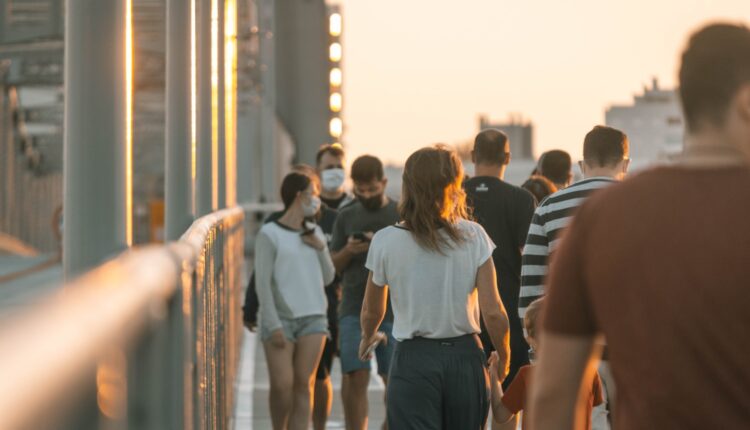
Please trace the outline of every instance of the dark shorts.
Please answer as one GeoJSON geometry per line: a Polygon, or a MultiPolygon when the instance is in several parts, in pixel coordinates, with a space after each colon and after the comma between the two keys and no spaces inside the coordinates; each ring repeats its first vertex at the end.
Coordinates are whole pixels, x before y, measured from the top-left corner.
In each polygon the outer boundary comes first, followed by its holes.
{"type": "Polygon", "coordinates": [[[387,386],[387,417],[388,427],[392,429],[412,429],[439,430],[443,429],[484,430],[487,421],[490,402],[489,376],[484,353],[481,343],[476,335],[467,335],[462,337],[447,339],[430,339],[418,338],[397,343],[387,386]]]}

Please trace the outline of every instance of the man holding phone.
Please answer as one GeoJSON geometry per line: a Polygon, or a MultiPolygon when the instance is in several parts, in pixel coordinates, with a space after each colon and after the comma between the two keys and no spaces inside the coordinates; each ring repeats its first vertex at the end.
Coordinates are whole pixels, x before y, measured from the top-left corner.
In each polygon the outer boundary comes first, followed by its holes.
{"type": "MultiPolygon", "coordinates": [[[[346,426],[347,430],[363,430],[367,428],[368,406],[367,392],[370,376],[370,363],[360,360],[359,351],[361,336],[360,315],[369,271],[365,267],[370,240],[377,231],[398,222],[399,217],[396,203],[384,196],[387,181],[381,161],[375,157],[366,155],[355,160],[352,166],[351,175],[357,200],[341,209],[334,225],[331,244],[332,258],[337,271],[342,275],[343,294],[339,309],[339,346],[343,377],[342,390],[346,426]]],[[[393,316],[389,306],[380,330],[388,336],[387,340],[376,347],[375,352],[379,374],[386,383],[395,341],[391,335],[393,316]]]]}

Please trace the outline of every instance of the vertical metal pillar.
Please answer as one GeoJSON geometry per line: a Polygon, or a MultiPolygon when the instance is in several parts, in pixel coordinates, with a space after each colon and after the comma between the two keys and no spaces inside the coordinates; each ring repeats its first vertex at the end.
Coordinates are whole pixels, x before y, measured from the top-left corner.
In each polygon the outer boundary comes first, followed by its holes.
{"type": "Polygon", "coordinates": [[[237,85],[235,141],[236,145],[236,195],[239,202],[250,202],[257,201],[260,196],[261,176],[262,167],[260,153],[260,108],[262,101],[258,88],[257,75],[253,74],[252,69],[258,70],[259,66],[257,53],[248,48],[249,40],[253,40],[257,43],[261,35],[258,25],[259,15],[257,2],[239,1],[238,6],[238,22],[243,23],[237,26],[238,40],[243,40],[242,47],[237,49],[238,78],[237,85]]]}
{"type": "Polygon", "coordinates": [[[329,60],[329,24],[325,0],[292,1],[276,0],[274,40],[276,52],[283,53],[276,58],[275,73],[277,79],[276,112],[293,138],[296,149],[294,159],[297,163],[314,164],[317,151],[321,144],[332,141],[329,132],[329,122],[331,115],[329,104],[329,71],[331,62],[329,60]]]}
{"type": "Polygon", "coordinates": [[[196,165],[195,194],[196,202],[195,207],[196,217],[206,215],[215,209],[214,202],[213,162],[212,145],[212,106],[211,65],[212,61],[211,12],[212,0],[196,0],[196,6],[196,108],[197,133],[196,154],[196,165]]]}
{"type": "Polygon", "coordinates": [[[217,195],[218,208],[226,208],[226,179],[227,175],[226,162],[226,92],[225,57],[226,59],[225,44],[225,0],[213,0],[217,2],[217,33],[215,49],[217,50],[217,73],[218,77],[217,86],[217,129],[218,161],[216,164],[218,170],[217,195]]]}
{"type": "Polygon", "coordinates": [[[167,0],[166,73],[166,129],[165,133],[166,161],[166,190],[165,239],[169,241],[177,240],[190,225],[193,219],[192,212],[192,164],[191,131],[192,119],[191,104],[192,100],[191,71],[191,34],[194,30],[191,21],[191,3],[183,0],[167,0]]]}
{"type": "Polygon", "coordinates": [[[237,111],[238,89],[237,81],[238,47],[238,34],[239,6],[237,0],[225,0],[226,8],[225,44],[226,68],[225,73],[226,79],[225,83],[227,91],[225,92],[226,102],[226,128],[225,132],[226,146],[225,162],[226,168],[226,193],[225,200],[228,207],[236,206],[237,202],[237,111]]]}
{"type": "Polygon", "coordinates": [[[261,194],[261,173],[263,169],[261,159],[260,130],[260,116],[262,100],[255,95],[241,94],[238,102],[236,127],[237,133],[236,139],[237,187],[237,201],[244,203],[258,201],[261,194]]]}
{"type": "Polygon", "coordinates": [[[70,279],[130,246],[131,232],[132,201],[130,197],[132,176],[130,169],[131,148],[128,100],[126,45],[130,4],[128,0],[66,0],[64,82],[65,86],[64,157],[64,208],[63,265],[65,277],[70,279]]]}
{"type": "Polygon", "coordinates": [[[263,98],[260,117],[260,136],[262,167],[262,191],[261,198],[266,201],[278,201],[279,187],[277,171],[281,168],[279,158],[278,149],[276,145],[276,110],[275,45],[274,41],[275,33],[275,0],[260,0],[259,13],[260,42],[261,80],[263,91],[263,98]]]}

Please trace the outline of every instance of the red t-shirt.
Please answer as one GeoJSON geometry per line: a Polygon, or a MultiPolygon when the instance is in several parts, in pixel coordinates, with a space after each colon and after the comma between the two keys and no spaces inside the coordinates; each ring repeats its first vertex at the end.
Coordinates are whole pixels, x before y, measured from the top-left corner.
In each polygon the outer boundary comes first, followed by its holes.
{"type": "MultiPolygon", "coordinates": [[[[530,386],[530,379],[532,372],[532,366],[527,365],[520,368],[518,372],[503,396],[502,402],[509,411],[514,414],[525,409],[527,396],[527,387],[530,386]]],[[[587,404],[586,423],[582,430],[591,430],[591,418],[593,407],[599,405],[603,402],[602,388],[600,379],[598,374],[596,374],[591,389],[587,404]]],[[[522,429],[527,430],[526,419],[522,420],[522,429]]]]}
{"type": "Polygon", "coordinates": [[[587,337],[602,332],[608,341],[610,364],[617,387],[614,427],[620,430],[664,429],[745,429],[750,428],[750,284],[750,168],[704,168],[666,167],[648,171],[598,192],[581,206],[552,258],[547,288],[548,294],[542,325],[547,332],[587,337]]]}

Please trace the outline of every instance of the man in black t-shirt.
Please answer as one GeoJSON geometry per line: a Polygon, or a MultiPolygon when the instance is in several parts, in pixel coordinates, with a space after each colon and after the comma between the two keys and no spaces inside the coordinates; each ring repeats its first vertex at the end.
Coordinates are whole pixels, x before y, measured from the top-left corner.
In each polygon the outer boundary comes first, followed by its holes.
{"type": "MultiPolygon", "coordinates": [[[[499,292],[510,322],[510,337],[511,354],[510,371],[505,386],[511,381],[519,368],[528,363],[528,346],[523,335],[523,329],[517,316],[517,310],[521,275],[521,254],[536,205],[534,197],[526,190],[503,181],[505,170],[510,160],[509,143],[507,136],[499,130],[487,129],[476,135],[472,157],[475,167],[475,177],[464,183],[468,204],[472,209],[476,221],[482,225],[497,247],[492,254],[497,273],[499,292]]],[[[491,353],[492,345],[483,326],[481,338],[486,351],[491,353]]]]}

